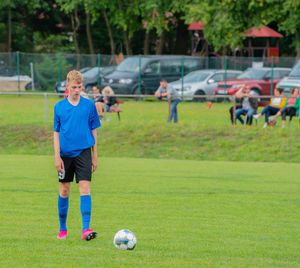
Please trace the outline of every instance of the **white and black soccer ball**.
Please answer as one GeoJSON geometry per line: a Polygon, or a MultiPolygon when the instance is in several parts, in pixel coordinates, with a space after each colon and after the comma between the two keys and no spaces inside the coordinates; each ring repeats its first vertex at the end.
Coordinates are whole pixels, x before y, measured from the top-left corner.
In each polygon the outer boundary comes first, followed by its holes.
{"type": "Polygon", "coordinates": [[[135,234],[129,230],[125,229],[124,229],[117,232],[114,237],[114,241],[113,242],[115,247],[122,250],[133,250],[136,246],[137,240],[135,234]]]}

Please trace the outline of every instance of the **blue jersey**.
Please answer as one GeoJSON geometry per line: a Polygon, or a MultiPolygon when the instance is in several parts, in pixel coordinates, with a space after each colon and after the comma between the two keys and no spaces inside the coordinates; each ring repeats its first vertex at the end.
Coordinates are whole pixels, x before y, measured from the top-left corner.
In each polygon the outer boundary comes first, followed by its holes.
{"type": "Polygon", "coordinates": [[[75,106],[70,103],[67,98],[57,103],[54,108],[54,131],[59,133],[60,151],[60,155],[66,157],[75,157],[79,155],[83,150],[91,147],[95,144],[95,140],[93,135],[92,130],[97,128],[101,126],[101,125],[95,104],[92,101],[82,97],[80,97],[79,103],[75,106]]]}

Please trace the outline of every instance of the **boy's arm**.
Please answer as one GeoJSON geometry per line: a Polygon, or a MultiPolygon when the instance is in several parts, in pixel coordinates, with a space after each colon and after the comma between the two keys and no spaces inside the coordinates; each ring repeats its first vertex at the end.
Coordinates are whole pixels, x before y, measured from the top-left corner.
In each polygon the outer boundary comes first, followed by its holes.
{"type": "Polygon", "coordinates": [[[54,131],[54,144],[55,160],[55,166],[57,171],[59,172],[63,172],[64,166],[64,164],[60,156],[60,149],[59,136],[59,132],[54,131]]]}
{"type": "Polygon", "coordinates": [[[92,148],[92,161],[93,173],[97,168],[98,164],[97,157],[97,131],[98,130],[94,129],[92,131],[93,137],[94,135],[95,142],[94,146],[92,148]]]}

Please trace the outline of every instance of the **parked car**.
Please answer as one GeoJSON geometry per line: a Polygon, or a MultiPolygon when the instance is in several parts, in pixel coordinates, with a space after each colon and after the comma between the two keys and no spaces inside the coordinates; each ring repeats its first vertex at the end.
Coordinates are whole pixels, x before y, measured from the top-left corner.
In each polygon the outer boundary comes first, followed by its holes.
{"type": "Polygon", "coordinates": [[[296,87],[299,88],[300,88],[300,61],[294,66],[288,76],[279,81],[276,86],[277,88],[280,87],[284,88],[284,90],[283,94],[289,96],[291,93],[292,88],[296,87]]]}
{"type": "MultiPolygon", "coordinates": [[[[266,68],[249,68],[241,74],[235,79],[230,80],[226,81],[226,89],[225,86],[225,81],[219,82],[217,87],[214,91],[214,94],[221,95],[234,95],[242,85],[246,84],[250,86],[252,92],[257,95],[271,95],[271,68],[264,67],[266,68]]],[[[289,74],[291,70],[290,68],[279,68],[275,67],[277,68],[273,68],[273,88],[275,88],[280,79],[289,74]]]]}
{"type": "Polygon", "coordinates": [[[153,94],[158,87],[161,79],[163,78],[170,82],[177,80],[182,76],[182,63],[184,67],[184,75],[195,70],[200,69],[201,64],[201,60],[199,57],[183,56],[132,56],[134,57],[129,57],[124,60],[117,66],[116,70],[108,75],[105,75],[102,81],[102,86],[110,86],[116,94],[138,94],[139,78],[141,82],[141,94],[153,94]]]}
{"type": "MultiPolygon", "coordinates": [[[[218,84],[217,83],[224,80],[225,74],[225,70],[211,69],[213,70],[200,70],[192,72],[183,77],[183,96],[192,96],[184,99],[187,100],[202,101],[205,99],[199,98],[193,98],[192,95],[213,95],[215,89],[218,84]]],[[[226,75],[227,79],[232,79],[237,77],[242,71],[231,70],[227,70],[226,75]]],[[[182,79],[170,83],[177,91],[182,92],[182,79]]]]}
{"type": "MultiPolygon", "coordinates": [[[[98,67],[94,67],[90,68],[87,67],[79,71],[82,73],[84,79],[83,81],[83,85],[86,89],[86,93],[91,94],[93,93],[92,88],[94,86],[98,84],[98,75],[99,69],[98,67]]],[[[100,67],[100,79],[105,75],[106,75],[114,71],[115,67],[116,66],[109,66],[105,67],[100,67]]],[[[57,82],[56,85],[55,89],[57,93],[64,93],[66,89],[66,87],[67,81],[65,80],[60,82],[60,87],[57,82]]]]}
{"type": "Polygon", "coordinates": [[[16,67],[4,66],[0,66],[0,91],[16,91],[20,88],[21,91],[25,91],[27,85],[31,83],[32,79],[28,76],[21,73],[18,75],[17,69],[16,67]]]}

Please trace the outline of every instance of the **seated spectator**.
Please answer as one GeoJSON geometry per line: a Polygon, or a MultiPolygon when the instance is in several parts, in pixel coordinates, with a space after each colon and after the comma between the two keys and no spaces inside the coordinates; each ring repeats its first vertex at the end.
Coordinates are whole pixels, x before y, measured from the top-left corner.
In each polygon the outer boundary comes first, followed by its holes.
{"type": "Polygon", "coordinates": [[[85,88],[83,85],[81,89],[80,96],[81,96],[88,99],[88,96],[86,92],[85,93],[85,88]]]}
{"type": "Polygon", "coordinates": [[[251,91],[249,86],[248,85],[244,85],[237,91],[236,95],[235,93],[236,98],[241,99],[242,107],[243,108],[236,109],[236,118],[243,124],[244,124],[244,120],[241,117],[242,114],[247,114],[248,124],[251,125],[253,116],[256,112],[258,106],[258,102],[256,98],[252,98],[254,95],[251,91]]]}
{"type": "MultiPolygon", "coordinates": [[[[234,115],[233,111],[234,107],[233,105],[229,110],[231,122],[233,124],[235,124],[233,116],[234,115]]],[[[235,109],[238,110],[236,109],[240,109],[243,107],[240,105],[236,105],[235,109]]]]}
{"type": "Polygon", "coordinates": [[[277,117],[282,116],[282,128],[285,128],[286,124],[286,116],[288,115],[290,116],[299,115],[300,100],[299,95],[299,88],[293,88],[292,93],[291,91],[292,95],[290,98],[289,97],[284,107],[277,112],[276,115],[270,117],[271,122],[272,121],[276,121],[277,117]]]}
{"type": "Polygon", "coordinates": [[[253,116],[256,120],[257,119],[262,115],[265,115],[265,122],[263,126],[263,128],[266,128],[269,124],[269,119],[270,115],[275,115],[279,110],[285,106],[286,102],[287,101],[285,97],[282,97],[283,88],[276,88],[274,94],[275,92],[275,97],[272,98],[270,102],[270,104],[265,107],[264,108],[261,113],[259,113],[253,116]]]}
{"type": "Polygon", "coordinates": [[[114,92],[111,87],[107,86],[102,90],[103,99],[102,103],[103,101],[102,109],[108,112],[110,109],[110,107],[114,105],[116,101],[116,98],[114,96],[114,92]]]}
{"type": "Polygon", "coordinates": [[[103,98],[100,94],[98,86],[93,86],[92,88],[94,96],[93,94],[93,100],[95,104],[99,117],[101,120],[103,117],[103,111],[102,106],[103,98]]]}

